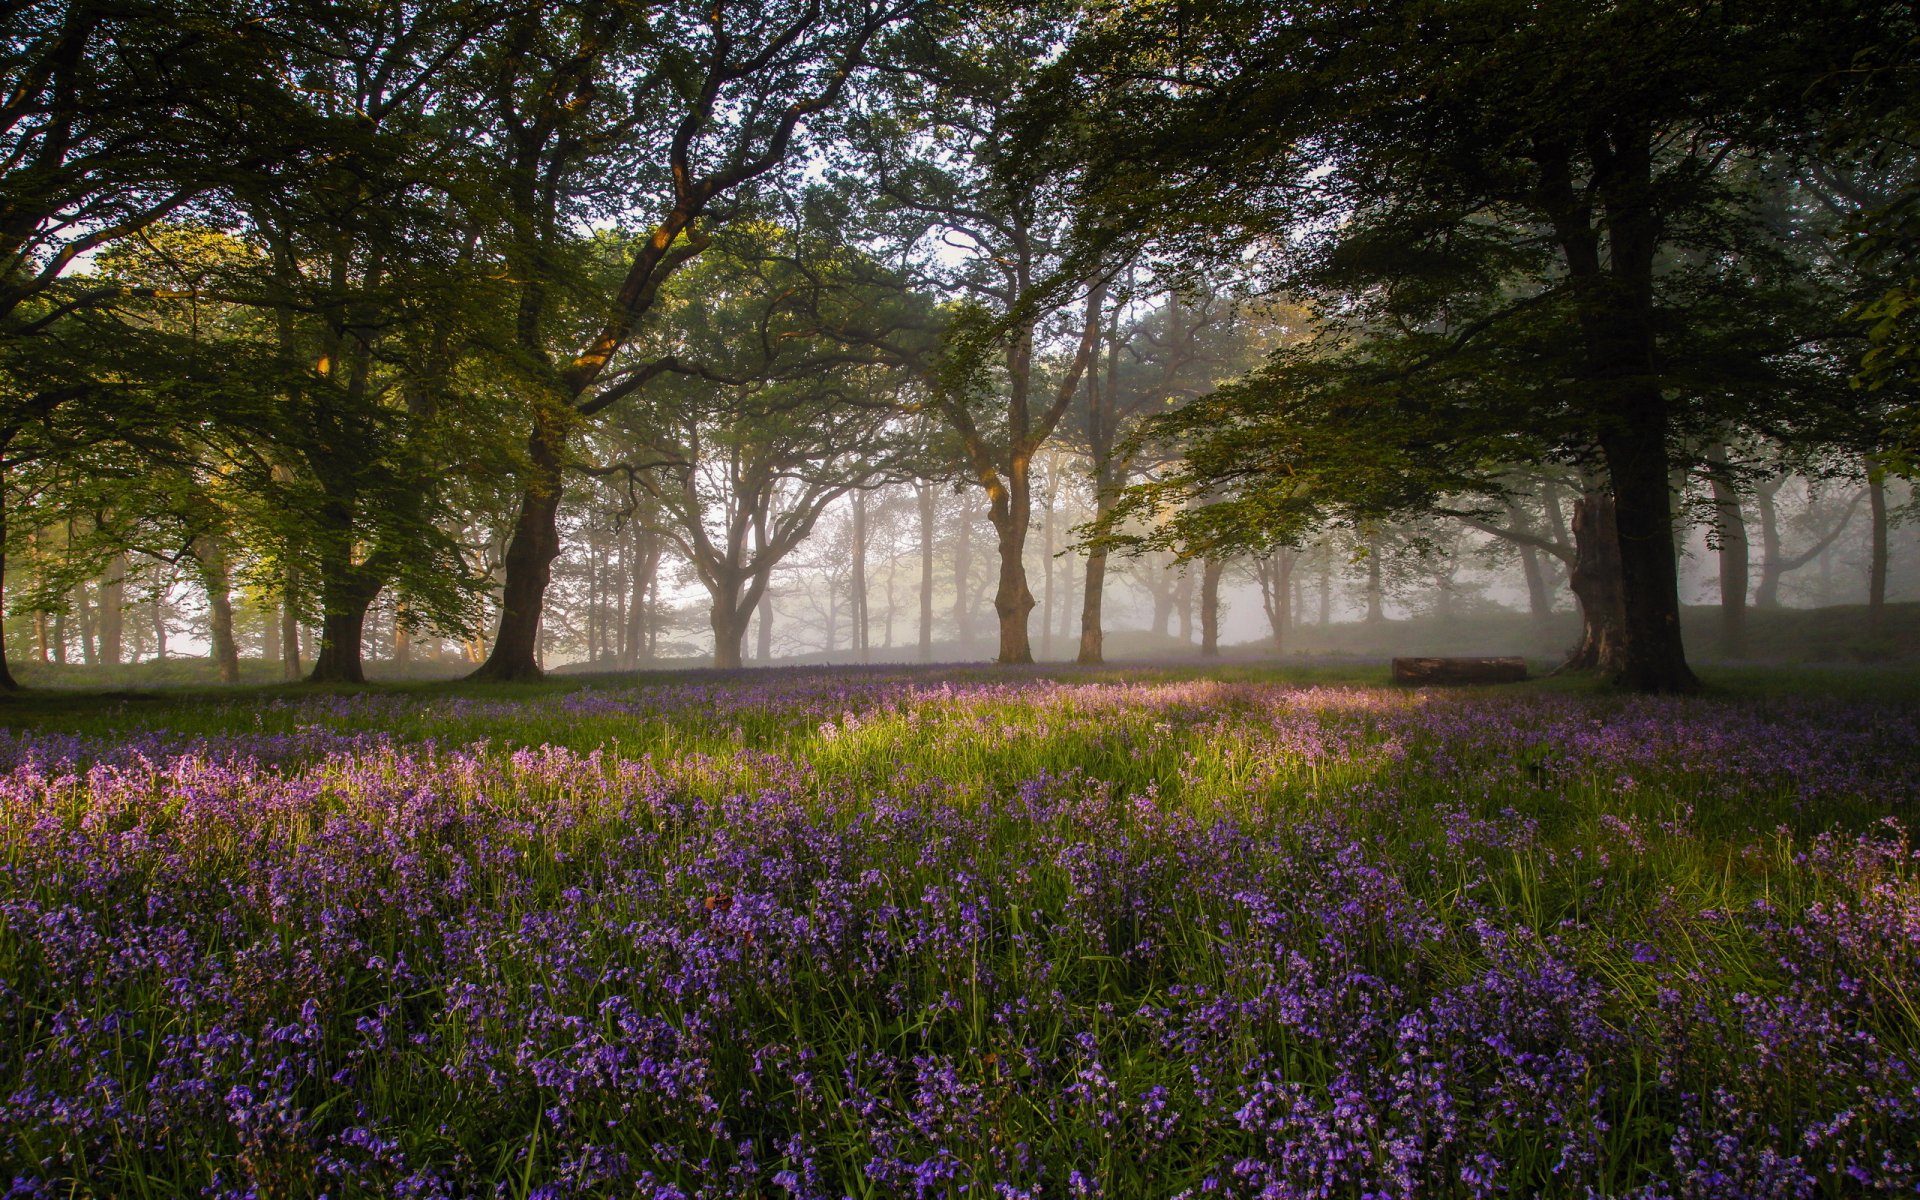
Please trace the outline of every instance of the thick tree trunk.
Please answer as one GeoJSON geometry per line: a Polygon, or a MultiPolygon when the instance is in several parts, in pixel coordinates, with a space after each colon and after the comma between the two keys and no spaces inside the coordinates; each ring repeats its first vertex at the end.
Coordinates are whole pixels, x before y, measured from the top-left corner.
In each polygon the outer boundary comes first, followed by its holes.
{"type": "Polygon", "coordinates": [[[1151,593],[1153,604],[1153,617],[1152,630],[1156,636],[1163,639],[1171,636],[1170,624],[1174,606],[1176,590],[1175,564],[1169,561],[1163,562],[1157,554],[1155,560],[1159,569],[1150,577],[1155,581],[1151,593]]]}
{"type": "Polygon", "coordinates": [[[728,598],[716,598],[710,609],[709,619],[714,638],[714,667],[720,669],[737,669],[743,667],[742,646],[752,612],[751,607],[745,607],[728,598]]]}
{"type": "MultiPolygon", "coordinates": [[[[1085,566],[1082,602],[1080,639],[1076,661],[1083,664],[1099,664],[1104,662],[1103,605],[1106,570],[1106,552],[1096,545],[1089,553],[1085,566]]],[[[1156,610],[1157,620],[1164,624],[1164,615],[1156,610]]]]}
{"type": "Polygon", "coordinates": [[[1220,585],[1226,562],[1218,558],[1207,558],[1203,564],[1200,605],[1201,628],[1202,632],[1201,655],[1208,657],[1219,657],[1220,585]]]}
{"type": "Polygon", "coordinates": [[[528,441],[529,477],[523,490],[515,527],[504,558],[505,579],[497,634],[488,659],[470,678],[499,681],[538,679],[543,673],[538,661],[541,611],[553,564],[561,550],[556,518],[562,495],[561,432],[554,417],[543,413],[528,441]]]}
{"type": "Polygon", "coordinates": [[[1734,484],[1725,445],[1710,448],[1706,457],[1714,504],[1721,614],[1721,652],[1727,658],[1741,658],[1747,654],[1747,594],[1750,583],[1750,551],[1741,498],[1734,484]]]}
{"type": "Polygon", "coordinates": [[[1885,605],[1889,565],[1888,518],[1884,475],[1878,461],[1871,455],[1863,460],[1867,480],[1870,526],[1870,549],[1868,581],[1869,634],[1877,637],[1885,632],[1885,605]]]}
{"type": "Polygon", "coordinates": [[[1687,663],[1682,638],[1666,444],[1668,425],[1665,399],[1656,386],[1633,387],[1636,399],[1600,438],[1613,490],[1620,557],[1626,658],[1616,678],[1625,685],[1640,692],[1692,692],[1700,685],[1687,663]]]}
{"type": "Polygon", "coordinates": [[[1029,632],[1029,616],[1036,603],[1029,589],[1024,560],[1024,550],[1030,523],[1030,483],[1027,460],[1015,455],[1008,470],[1004,502],[996,505],[991,515],[996,530],[1000,567],[995,597],[995,609],[999,626],[999,648],[996,661],[1004,665],[1028,664],[1033,661],[1029,632]]]}
{"type": "Polygon", "coordinates": [[[934,582],[934,530],[935,510],[932,489],[926,482],[916,485],[920,536],[921,573],[919,603],[918,654],[920,662],[930,662],[932,657],[933,596],[934,582]]]}
{"type": "Polygon", "coordinates": [[[1598,489],[1585,492],[1574,504],[1571,530],[1576,556],[1568,577],[1569,587],[1578,601],[1582,619],[1582,639],[1562,666],[1561,670],[1596,670],[1613,676],[1625,668],[1624,603],[1621,592],[1619,553],[1612,496],[1598,489]]]}
{"type": "Polygon", "coordinates": [[[342,683],[357,684],[365,682],[362,654],[364,630],[368,609],[383,587],[379,580],[366,578],[358,568],[350,568],[325,580],[322,591],[324,608],[319,649],[307,678],[308,683],[342,683]]]}
{"type": "Polygon", "coordinates": [[[208,598],[211,651],[222,683],[237,684],[240,680],[239,655],[234,635],[229,566],[224,549],[215,538],[203,536],[194,540],[193,553],[199,565],[203,586],[208,598]]]}
{"type": "Polygon", "coordinates": [[[125,625],[125,580],[128,568],[128,561],[125,552],[112,556],[102,578],[99,612],[99,658],[105,665],[116,666],[122,662],[125,625]]]}
{"type": "Polygon", "coordinates": [[[290,595],[283,598],[280,611],[281,648],[284,677],[289,680],[300,679],[303,670],[301,661],[300,630],[294,599],[290,595]]]}

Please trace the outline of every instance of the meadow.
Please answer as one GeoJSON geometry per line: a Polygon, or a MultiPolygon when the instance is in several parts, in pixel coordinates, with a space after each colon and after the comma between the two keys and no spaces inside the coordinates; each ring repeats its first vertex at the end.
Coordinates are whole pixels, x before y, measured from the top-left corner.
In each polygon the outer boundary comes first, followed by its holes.
{"type": "Polygon", "coordinates": [[[1397,690],[1354,672],[1246,669],[1028,673],[892,668],[658,676],[509,689],[411,688],[37,698],[0,709],[0,1176],[11,1197],[1211,1197],[1779,1197],[1913,1194],[1920,1185],[1920,867],[1910,833],[1920,782],[1920,695],[1904,675],[1724,673],[1708,697],[1654,700],[1550,682],[1499,690],[1397,690]]]}

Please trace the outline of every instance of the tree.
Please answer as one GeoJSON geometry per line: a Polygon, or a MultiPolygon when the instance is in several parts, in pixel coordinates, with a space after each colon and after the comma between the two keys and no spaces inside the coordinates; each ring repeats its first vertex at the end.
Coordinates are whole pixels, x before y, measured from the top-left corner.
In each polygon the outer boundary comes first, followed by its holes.
{"type": "Polygon", "coordinates": [[[925,309],[889,275],[865,259],[811,235],[792,233],[767,223],[741,223],[715,236],[717,245],[671,284],[661,299],[660,347],[643,340],[636,350],[672,349],[657,360],[664,375],[618,415],[615,424],[632,452],[623,467],[659,504],[661,532],[679,547],[710,596],[715,666],[740,667],[742,638],[776,567],[812,531],[824,510],[841,496],[892,479],[916,463],[919,447],[899,415],[895,393],[906,381],[895,339],[929,328],[925,309]]]}
{"type": "Polygon", "coordinates": [[[530,410],[520,505],[506,553],[499,631],[479,677],[507,680],[539,676],[535,654],[542,602],[560,544],[557,519],[569,438],[586,422],[641,391],[660,371],[649,364],[621,364],[622,352],[641,329],[669,279],[710,244],[709,227],[725,222],[741,189],[773,174],[789,159],[808,119],[834,110],[889,28],[921,10],[920,0],[762,0],[737,7],[675,3],[657,11],[612,0],[526,11],[508,24],[484,69],[486,126],[478,141],[490,160],[489,181],[502,200],[501,242],[514,290],[512,364],[530,410]],[[641,222],[623,274],[583,309],[567,312],[566,244],[582,220],[641,222]]]}
{"type": "Polygon", "coordinates": [[[1689,690],[1696,685],[1681,647],[1669,480],[1679,422],[1661,350],[1674,313],[1661,305],[1662,283],[1676,259],[1735,255],[1754,226],[1754,208],[1733,194],[1728,157],[1792,143],[1808,130],[1803,94],[1896,7],[1870,4],[1823,16],[1811,33],[1789,7],[1636,2],[1542,12],[1508,0],[1459,0],[1449,3],[1249,5],[1231,1],[1175,10],[1128,6],[1082,44],[1072,68],[1109,92],[1107,137],[1119,122],[1136,133],[1127,162],[1110,158],[1091,171],[1090,203],[1162,225],[1195,208],[1238,221],[1253,235],[1289,236],[1312,224],[1321,248],[1287,276],[1322,295],[1347,297],[1369,314],[1442,324],[1463,341],[1551,307],[1573,351],[1565,360],[1563,407],[1599,452],[1617,531],[1624,616],[1621,680],[1643,691],[1689,690]]]}
{"type": "Polygon", "coordinates": [[[1068,8],[1059,4],[1020,9],[979,11],[967,28],[922,37],[908,69],[888,77],[889,90],[869,104],[858,127],[865,171],[893,220],[892,235],[919,256],[924,271],[960,303],[945,360],[934,387],[934,406],[958,437],[966,473],[985,495],[1000,562],[994,602],[999,624],[998,662],[1032,662],[1029,616],[1036,603],[1027,581],[1025,551],[1032,518],[1032,460],[1065,418],[1099,340],[1107,270],[1063,280],[1065,237],[1072,224],[1068,160],[1014,138],[1023,105],[1068,8]],[[1084,314],[1069,326],[1055,301],[1060,288],[1079,294],[1084,314]],[[1049,379],[1044,352],[1051,339],[1061,349],[1049,379]]]}

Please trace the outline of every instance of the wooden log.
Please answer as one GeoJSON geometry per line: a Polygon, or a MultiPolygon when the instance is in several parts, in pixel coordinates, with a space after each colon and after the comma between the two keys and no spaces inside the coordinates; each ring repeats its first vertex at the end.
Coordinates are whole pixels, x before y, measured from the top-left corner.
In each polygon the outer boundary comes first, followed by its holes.
{"type": "Polygon", "coordinates": [[[1392,660],[1392,679],[1396,684],[1431,685],[1493,684],[1522,681],[1529,678],[1525,658],[1515,656],[1495,657],[1397,657],[1392,660]]]}

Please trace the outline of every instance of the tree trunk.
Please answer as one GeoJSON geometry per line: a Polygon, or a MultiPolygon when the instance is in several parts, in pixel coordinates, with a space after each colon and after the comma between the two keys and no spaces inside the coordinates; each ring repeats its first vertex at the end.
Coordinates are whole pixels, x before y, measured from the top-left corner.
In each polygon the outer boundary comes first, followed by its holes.
{"type": "Polygon", "coordinates": [[[1755,487],[1754,497],[1761,520],[1762,550],[1759,581],[1754,593],[1754,607],[1768,610],[1779,607],[1778,595],[1780,580],[1784,574],[1782,548],[1775,497],[1785,479],[1772,479],[1755,487]]]}
{"type": "Polygon", "coordinates": [[[850,574],[850,601],[852,628],[851,642],[860,662],[868,662],[870,658],[870,635],[868,615],[868,586],[866,566],[867,546],[867,524],[864,492],[856,490],[852,496],[851,509],[852,560],[850,574]]]}
{"type": "MultiPolygon", "coordinates": [[[[1103,403],[1097,377],[1090,369],[1088,417],[1090,451],[1093,458],[1095,523],[1097,529],[1113,508],[1115,486],[1110,418],[1114,394],[1109,388],[1109,403],[1103,403]]],[[[1077,661],[1083,664],[1098,664],[1104,662],[1103,608],[1107,555],[1103,546],[1097,543],[1090,548],[1084,571],[1080,642],[1077,661]]],[[[1158,632],[1164,633],[1166,616],[1155,593],[1155,625],[1158,632]]],[[[1118,375],[1110,352],[1107,377],[1111,382],[1118,375]]]]}
{"type": "Polygon", "coordinates": [[[79,628],[82,659],[87,666],[94,666],[97,660],[95,641],[95,618],[87,584],[83,581],[74,587],[74,608],[79,628]]]}
{"type": "Polygon", "coordinates": [[[1366,544],[1366,603],[1365,624],[1376,625],[1384,622],[1383,584],[1380,560],[1380,549],[1377,539],[1369,538],[1366,544]]]}
{"type": "Polygon", "coordinates": [[[957,519],[956,542],[954,557],[955,588],[954,615],[959,652],[963,656],[970,654],[973,635],[970,591],[972,528],[970,505],[963,499],[957,519]]]}
{"type": "Polygon", "coordinates": [[[122,662],[125,621],[125,580],[128,568],[127,555],[123,552],[112,557],[102,578],[99,612],[99,654],[101,662],[110,666],[117,666],[122,662]]]}
{"type": "Polygon", "coordinates": [[[234,635],[229,565],[224,548],[215,537],[201,536],[193,540],[193,554],[199,565],[202,582],[208,598],[211,651],[221,683],[236,684],[240,681],[239,655],[234,635]]]}
{"type": "Polygon", "coordinates": [[[345,571],[331,574],[321,587],[324,608],[319,649],[307,678],[308,683],[340,683],[357,684],[365,682],[362,654],[364,628],[368,610],[384,585],[376,578],[368,578],[362,569],[350,568],[345,571]]]}
{"type": "Polygon", "coordinates": [[[158,583],[155,587],[151,607],[151,618],[156,647],[154,656],[156,661],[164,661],[168,656],[168,629],[166,616],[165,589],[164,583],[158,583]]]}
{"type": "Polygon", "coordinates": [[[1263,609],[1268,619],[1275,653],[1285,653],[1286,633],[1292,621],[1294,570],[1297,552],[1289,547],[1281,547],[1257,561],[1257,578],[1260,586],[1263,609]]]}
{"type": "Polygon", "coordinates": [[[709,619],[714,638],[714,667],[720,669],[737,669],[743,667],[742,646],[752,612],[752,607],[739,605],[735,598],[726,596],[715,597],[710,610],[709,619]]]}
{"type": "Polygon", "coordinates": [[[1053,617],[1055,610],[1055,520],[1059,488],[1058,482],[1059,466],[1057,460],[1049,468],[1049,480],[1043,516],[1043,584],[1041,638],[1041,659],[1051,659],[1053,655],[1053,617]]]}
{"type": "Polygon", "coordinates": [[[292,597],[284,597],[281,607],[280,622],[283,662],[283,674],[286,679],[293,680],[301,677],[302,669],[298,615],[292,597]]]}
{"type": "Polygon", "coordinates": [[[1174,591],[1174,603],[1179,625],[1179,637],[1182,642],[1191,645],[1194,632],[1194,615],[1193,611],[1194,581],[1189,565],[1182,563],[1174,591]]]}
{"type": "Polygon", "coordinates": [[[1332,547],[1324,543],[1320,548],[1320,568],[1317,584],[1318,589],[1317,604],[1318,625],[1324,629],[1330,626],[1331,619],[1332,567],[1332,547]]]}
{"type": "Polygon", "coordinates": [[[1153,604],[1153,631],[1156,636],[1163,639],[1170,637],[1170,623],[1174,606],[1176,589],[1175,564],[1170,561],[1162,561],[1160,556],[1156,555],[1154,561],[1159,568],[1151,577],[1155,582],[1151,592],[1153,604]]]}
{"type": "Polygon", "coordinates": [[[405,620],[406,612],[396,599],[394,612],[393,633],[393,656],[395,664],[399,666],[407,666],[411,665],[412,641],[411,631],[405,620]]]}
{"type": "Polygon", "coordinates": [[[1201,627],[1202,631],[1201,654],[1206,657],[1219,657],[1220,584],[1225,567],[1225,560],[1217,558],[1207,558],[1203,564],[1200,607],[1201,627]]]}
{"type": "MultiPolygon", "coordinates": [[[[5,604],[5,577],[7,536],[4,469],[0,469],[0,614],[4,614],[5,604]]],[[[19,690],[19,685],[11,672],[5,643],[4,628],[0,624],[0,692],[14,692],[19,690]]]]}
{"type": "Polygon", "coordinates": [[[934,580],[934,498],[931,487],[924,481],[916,484],[920,537],[921,571],[919,605],[918,655],[920,662],[930,662],[932,657],[933,596],[934,580]]]}
{"type": "Polygon", "coordinates": [[[1519,550],[1525,582],[1528,593],[1530,617],[1538,624],[1545,625],[1552,620],[1552,595],[1546,579],[1546,570],[1540,559],[1539,551],[1523,545],[1519,550]]]}
{"type": "Polygon", "coordinates": [[[763,592],[755,610],[756,660],[764,666],[772,662],[772,642],[774,613],[770,589],[763,592]]]}
{"type": "Polygon", "coordinates": [[[1571,532],[1576,556],[1568,577],[1569,587],[1578,601],[1582,619],[1582,639],[1560,668],[1564,670],[1597,670],[1613,676],[1625,668],[1624,603],[1621,592],[1619,553],[1612,497],[1605,491],[1592,488],[1574,502],[1571,532]]]}
{"type": "Polygon", "coordinates": [[[1750,551],[1741,498],[1734,484],[1725,445],[1717,445],[1709,449],[1706,458],[1714,505],[1721,612],[1721,651],[1726,658],[1743,658],[1747,652],[1747,593],[1750,582],[1750,551]]]}
{"type": "Polygon", "coordinates": [[[999,626],[999,648],[996,661],[1003,665],[1027,664],[1033,661],[1029,635],[1029,615],[1036,604],[1028,586],[1024,560],[1024,549],[1030,521],[1030,483],[1026,459],[1016,455],[1010,464],[1003,501],[995,506],[991,514],[996,531],[1000,566],[994,604],[999,626]]]}
{"type": "Polygon", "coordinates": [[[1612,494],[1621,583],[1624,647],[1617,682],[1641,692],[1691,692],[1700,686],[1686,661],[1682,639],[1668,447],[1671,413],[1657,377],[1653,277],[1662,232],[1653,201],[1654,131],[1638,117],[1627,117],[1603,134],[1609,152],[1582,194],[1574,184],[1571,160],[1555,151],[1543,160],[1542,188],[1573,286],[1585,348],[1584,381],[1612,494]]]}
{"type": "Polygon", "coordinates": [[[1870,635],[1877,637],[1885,633],[1885,605],[1889,565],[1888,520],[1884,474],[1878,461],[1871,454],[1863,459],[1867,481],[1870,522],[1870,553],[1868,579],[1868,619],[1870,635]]]}
{"type": "Polygon", "coordinates": [[[562,493],[561,432],[552,413],[539,415],[528,444],[529,478],[523,490],[515,527],[505,555],[505,577],[497,635],[487,661],[469,677],[478,680],[509,681],[537,679],[544,673],[537,660],[542,608],[554,561],[561,551],[556,518],[562,493]]]}
{"type": "Polygon", "coordinates": [[[1620,683],[1640,692],[1693,692],[1700,686],[1686,660],[1679,618],[1678,581],[1667,465],[1668,416],[1665,399],[1657,387],[1635,385],[1624,412],[1600,437],[1613,492],[1624,616],[1625,654],[1617,677],[1620,683]]]}

